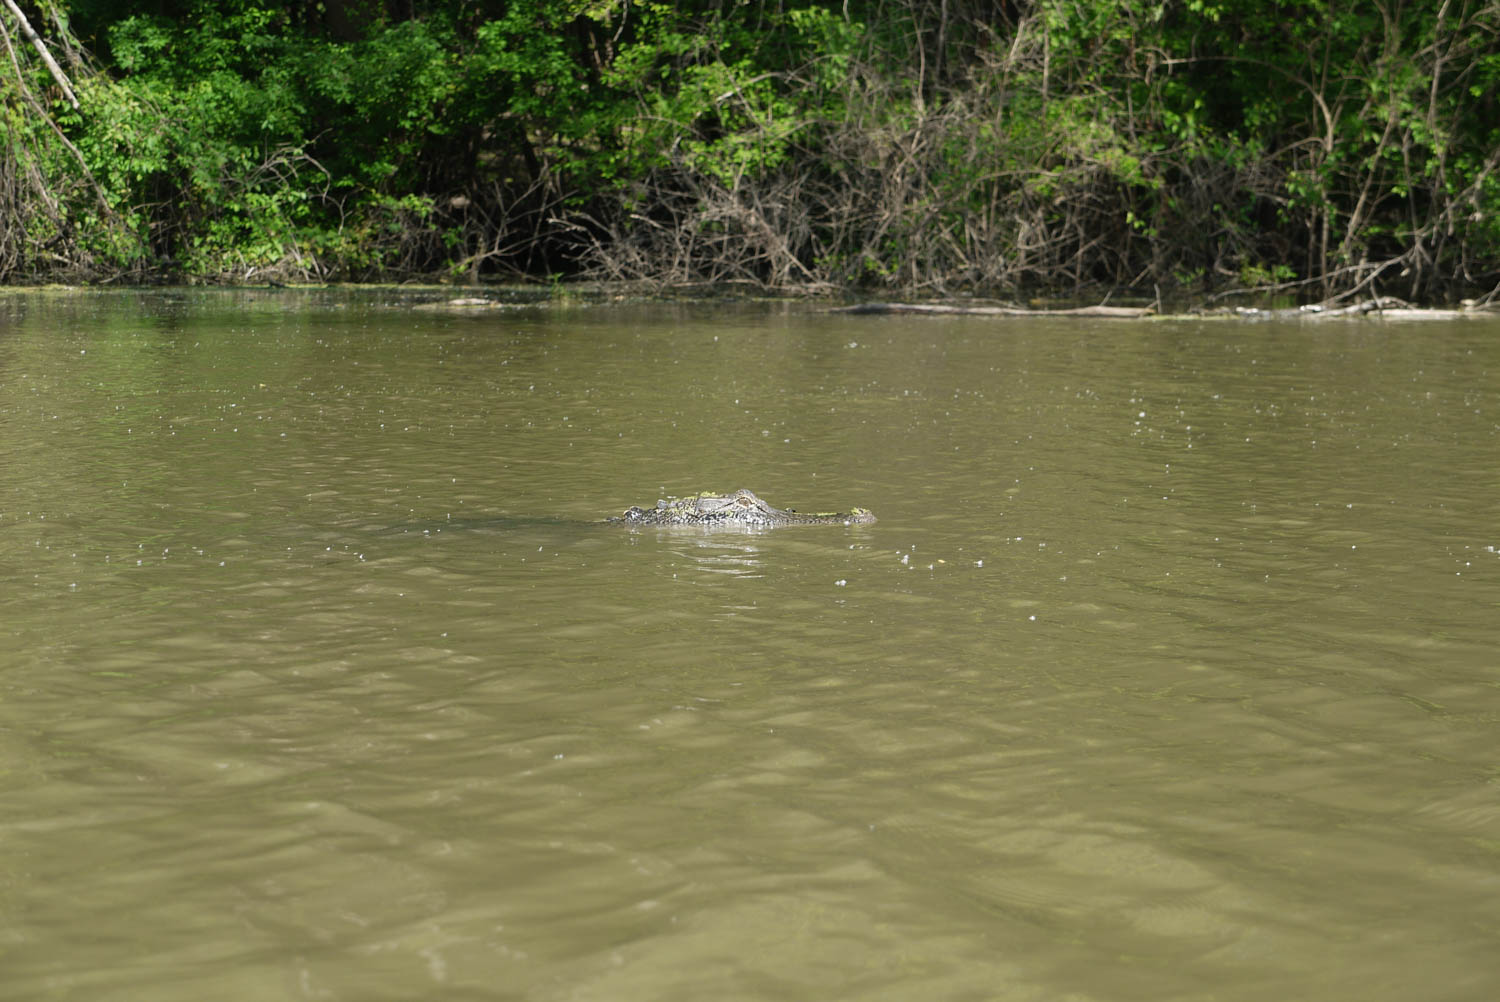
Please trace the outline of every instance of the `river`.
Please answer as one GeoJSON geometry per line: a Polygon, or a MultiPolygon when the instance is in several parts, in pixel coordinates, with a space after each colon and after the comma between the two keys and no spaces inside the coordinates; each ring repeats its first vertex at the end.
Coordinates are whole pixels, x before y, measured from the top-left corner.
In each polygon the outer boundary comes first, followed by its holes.
{"type": "Polygon", "coordinates": [[[167,291],[5,294],[0,306],[0,993],[9,1000],[705,1000],[1486,1000],[1500,980],[1500,320],[1272,322],[836,316],[813,304],[650,305],[567,301],[470,312],[418,310],[405,292],[167,291]],[[615,527],[599,520],[668,495],[742,487],[799,511],[873,509],[877,524],[718,532],[615,527]]]}

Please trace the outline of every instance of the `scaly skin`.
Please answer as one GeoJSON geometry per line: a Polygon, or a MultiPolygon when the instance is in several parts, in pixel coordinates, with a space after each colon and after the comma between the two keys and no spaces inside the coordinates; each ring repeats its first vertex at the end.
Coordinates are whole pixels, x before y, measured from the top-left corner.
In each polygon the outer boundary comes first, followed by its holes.
{"type": "Polygon", "coordinates": [[[853,508],[847,513],[802,513],[774,508],[746,488],[728,494],[707,492],[687,497],[659,500],[653,509],[629,508],[619,516],[607,521],[641,525],[676,526],[720,526],[765,527],[796,524],[869,524],[877,520],[867,509],[853,508]]]}

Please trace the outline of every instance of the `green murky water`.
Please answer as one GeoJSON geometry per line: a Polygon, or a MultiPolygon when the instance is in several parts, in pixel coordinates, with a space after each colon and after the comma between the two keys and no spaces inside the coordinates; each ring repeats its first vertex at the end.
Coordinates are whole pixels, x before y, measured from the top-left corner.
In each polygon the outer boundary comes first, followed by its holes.
{"type": "Polygon", "coordinates": [[[1271,324],[837,317],[804,306],[527,308],[461,316],[411,310],[393,299],[242,292],[7,297],[0,301],[0,962],[7,999],[1039,1000],[1488,1000],[1500,973],[1500,322],[1271,324]],[[871,507],[879,524],[752,533],[630,532],[595,520],[670,493],[743,487],[802,511],[871,507]]]}

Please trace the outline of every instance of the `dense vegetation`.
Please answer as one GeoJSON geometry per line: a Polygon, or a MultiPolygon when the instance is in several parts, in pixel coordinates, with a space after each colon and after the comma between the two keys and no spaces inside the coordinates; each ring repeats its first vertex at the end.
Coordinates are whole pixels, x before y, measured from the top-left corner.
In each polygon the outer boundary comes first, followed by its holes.
{"type": "Polygon", "coordinates": [[[870,0],[658,3],[629,0],[71,0],[0,0],[0,279],[232,281],[584,275],[671,283],[738,282],[781,288],[875,287],[926,293],[1126,290],[1178,294],[1278,288],[1309,297],[1382,292],[1435,301],[1500,283],[1500,0],[870,0]]]}

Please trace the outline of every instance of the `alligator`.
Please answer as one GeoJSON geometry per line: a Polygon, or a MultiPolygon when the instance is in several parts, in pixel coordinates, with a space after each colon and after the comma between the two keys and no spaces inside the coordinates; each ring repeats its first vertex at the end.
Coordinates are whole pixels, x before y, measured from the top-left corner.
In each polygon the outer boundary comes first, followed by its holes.
{"type": "Polygon", "coordinates": [[[791,509],[776,509],[749,490],[741,489],[728,494],[707,492],[685,497],[659,500],[654,508],[648,509],[632,506],[608,522],[638,525],[725,527],[766,527],[797,524],[868,524],[876,521],[875,515],[864,508],[853,508],[847,513],[801,513],[791,509]]]}

